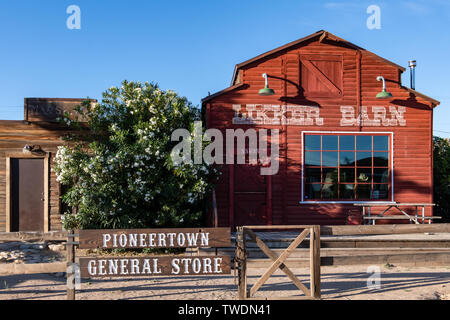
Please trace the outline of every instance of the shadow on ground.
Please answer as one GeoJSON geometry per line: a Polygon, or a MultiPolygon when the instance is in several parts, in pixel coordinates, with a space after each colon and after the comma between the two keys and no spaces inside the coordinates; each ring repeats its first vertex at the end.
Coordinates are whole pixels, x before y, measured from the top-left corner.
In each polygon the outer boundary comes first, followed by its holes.
{"type": "MultiPolygon", "coordinates": [[[[152,278],[140,277],[131,278],[83,279],[79,293],[84,295],[105,293],[110,292],[121,293],[121,299],[148,299],[165,297],[167,299],[189,299],[190,295],[197,297],[201,295],[205,299],[213,299],[215,294],[227,293],[228,299],[236,298],[237,288],[233,275],[227,276],[214,276],[156,277],[152,278]],[[133,293],[133,297],[127,297],[127,293],[133,293]]],[[[367,283],[370,274],[363,272],[341,273],[323,273],[321,282],[322,298],[337,298],[356,297],[363,294],[386,293],[397,290],[412,291],[418,288],[423,288],[437,285],[450,287],[450,272],[407,272],[381,273],[381,289],[369,289],[367,283]]],[[[59,278],[52,274],[41,274],[39,275],[16,275],[0,277],[0,300],[15,298],[24,300],[31,299],[46,299],[50,298],[65,299],[66,295],[66,277],[59,278]],[[30,282],[37,282],[37,284],[30,284],[30,282]]],[[[297,296],[301,294],[296,287],[286,276],[277,274],[271,276],[270,280],[258,290],[257,296],[270,296],[270,292],[282,291],[284,296],[297,296]]],[[[309,275],[305,273],[296,276],[309,288],[309,275]]],[[[259,275],[248,275],[248,289],[257,281],[259,275]]]]}

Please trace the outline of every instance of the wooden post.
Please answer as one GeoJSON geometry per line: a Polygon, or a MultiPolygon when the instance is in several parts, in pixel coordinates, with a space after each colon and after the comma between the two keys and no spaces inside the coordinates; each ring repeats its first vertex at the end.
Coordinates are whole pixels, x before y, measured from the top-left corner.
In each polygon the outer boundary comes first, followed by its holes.
{"type": "Polygon", "coordinates": [[[73,243],[74,239],[72,235],[75,233],[71,229],[68,233],[67,243],[66,244],[67,266],[67,271],[68,271],[66,275],[68,280],[67,287],[67,300],[75,300],[75,273],[74,266],[73,266],[75,262],[75,247],[73,243]],[[71,282],[69,285],[69,278],[71,282]]]}
{"type": "MultiPolygon", "coordinates": [[[[213,189],[212,194],[213,205],[214,223],[214,227],[217,228],[218,226],[218,214],[217,209],[216,194],[215,189],[213,189]]],[[[218,253],[218,249],[216,246],[215,250],[215,254],[217,257],[218,253]]]]}
{"type": "Polygon", "coordinates": [[[320,266],[321,262],[320,255],[320,226],[312,226],[310,233],[310,286],[311,296],[316,299],[321,299],[320,276],[320,266]]]}
{"type": "Polygon", "coordinates": [[[234,222],[234,166],[235,165],[232,164],[228,165],[229,182],[228,195],[228,199],[229,219],[229,225],[232,229],[233,231],[235,227],[234,222]]]}
{"type": "Polygon", "coordinates": [[[272,225],[273,221],[272,212],[273,211],[272,204],[272,176],[270,175],[268,175],[266,179],[267,179],[267,192],[266,196],[267,206],[267,225],[272,225]]]}
{"type": "Polygon", "coordinates": [[[239,299],[243,300],[248,297],[247,293],[247,289],[246,260],[246,249],[245,251],[246,243],[246,237],[245,232],[243,227],[238,227],[237,238],[236,237],[237,244],[236,257],[238,264],[238,295],[239,299]]]}

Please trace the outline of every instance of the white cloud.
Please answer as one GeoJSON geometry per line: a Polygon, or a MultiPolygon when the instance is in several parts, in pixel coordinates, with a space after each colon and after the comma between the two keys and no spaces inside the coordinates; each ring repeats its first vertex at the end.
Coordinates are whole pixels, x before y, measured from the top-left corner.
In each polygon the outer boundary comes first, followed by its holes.
{"type": "Polygon", "coordinates": [[[425,15],[431,12],[431,8],[422,1],[418,2],[406,1],[404,2],[402,2],[402,6],[406,8],[409,12],[418,15],[425,15]]]}
{"type": "Polygon", "coordinates": [[[327,9],[353,9],[360,8],[362,7],[360,3],[350,2],[326,2],[323,7],[327,9]]]}

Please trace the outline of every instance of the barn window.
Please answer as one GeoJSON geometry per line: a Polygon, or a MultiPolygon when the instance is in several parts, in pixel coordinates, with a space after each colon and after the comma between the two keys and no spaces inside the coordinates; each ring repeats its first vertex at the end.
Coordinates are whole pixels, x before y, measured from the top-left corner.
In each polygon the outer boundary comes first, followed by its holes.
{"type": "Polygon", "coordinates": [[[318,133],[304,133],[303,163],[303,201],[392,201],[391,192],[392,188],[391,145],[391,134],[371,134],[349,133],[330,134],[318,133]]]}
{"type": "Polygon", "coordinates": [[[300,73],[301,81],[300,83],[305,97],[331,97],[336,98],[342,96],[343,70],[342,63],[342,56],[336,55],[300,55],[301,68],[300,73]]]}

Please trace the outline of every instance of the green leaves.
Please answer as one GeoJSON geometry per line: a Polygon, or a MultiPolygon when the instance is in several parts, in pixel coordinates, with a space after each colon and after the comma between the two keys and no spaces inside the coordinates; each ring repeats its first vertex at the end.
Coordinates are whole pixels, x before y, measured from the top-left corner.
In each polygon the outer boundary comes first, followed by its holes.
{"type": "Polygon", "coordinates": [[[434,149],[434,162],[433,166],[434,170],[434,201],[437,205],[434,210],[435,215],[443,217],[443,222],[447,222],[450,221],[450,144],[449,140],[437,137],[433,137],[434,149]]]}
{"type": "Polygon", "coordinates": [[[64,122],[76,131],[65,138],[72,143],[60,148],[55,158],[54,169],[60,182],[70,187],[62,198],[76,213],[66,213],[63,226],[75,228],[121,228],[198,226],[205,208],[205,199],[216,178],[215,170],[205,170],[207,165],[185,165],[174,167],[169,154],[176,142],[172,142],[170,138],[174,129],[185,128],[192,132],[194,121],[199,120],[201,114],[186,98],[178,96],[175,92],[160,90],[156,84],[124,81],[120,87],[113,87],[103,93],[103,102],[94,105],[87,101],[76,110],[64,116],[64,122]]]}

